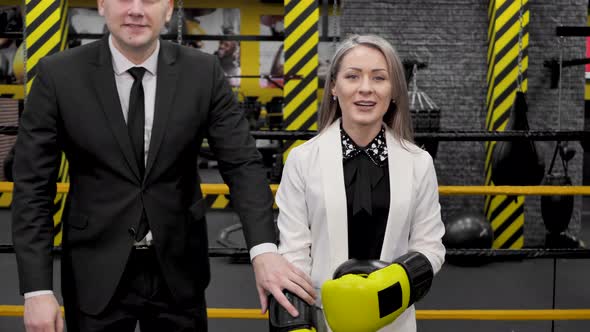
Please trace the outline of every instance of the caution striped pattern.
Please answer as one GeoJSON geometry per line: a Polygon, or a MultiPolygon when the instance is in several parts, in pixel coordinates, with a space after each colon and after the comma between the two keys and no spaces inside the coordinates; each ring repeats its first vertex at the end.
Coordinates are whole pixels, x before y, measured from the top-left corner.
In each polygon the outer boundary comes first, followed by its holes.
{"type": "Polygon", "coordinates": [[[28,78],[26,92],[28,93],[36,72],[36,65],[41,58],[64,49],[67,32],[67,16],[68,0],[26,0],[25,28],[27,57],[26,62],[27,76],[28,78]]]}
{"type": "MultiPolygon", "coordinates": [[[[285,51],[285,59],[284,70],[288,79],[284,87],[285,105],[283,113],[285,130],[317,130],[317,121],[316,116],[318,103],[317,96],[318,84],[317,71],[319,62],[317,45],[319,41],[318,23],[319,15],[317,0],[285,0],[285,30],[286,34],[284,47],[285,51]],[[297,75],[297,79],[290,78],[297,75]]],[[[291,149],[303,141],[290,141],[285,143],[285,158],[291,149]]]]}
{"type": "MultiPolygon", "coordinates": [[[[27,75],[26,94],[28,94],[35,76],[37,68],[36,66],[41,58],[62,50],[66,48],[68,25],[68,0],[25,0],[25,23],[26,67],[27,75]]],[[[58,246],[61,242],[61,220],[67,194],[57,194],[54,203],[54,244],[58,246]]],[[[69,180],[68,169],[68,163],[63,153],[58,176],[57,183],[67,183],[69,180]]]]}
{"type": "Polygon", "coordinates": [[[0,98],[15,99],[17,99],[22,100],[24,96],[24,90],[22,86],[23,85],[5,84],[0,84],[0,98]]]}
{"type": "MultiPolygon", "coordinates": [[[[517,82],[519,70],[518,55],[521,50],[521,73],[522,81],[521,90],[526,93],[528,85],[527,75],[528,63],[528,49],[529,39],[528,26],[530,17],[527,0],[491,0],[488,12],[489,18],[488,41],[489,46],[487,57],[488,69],[486,78],[488,89],[486,97],[487,114],[486,119],[486,129],[490,131],[504,131],[510,117],[510,110],[514,101],[518,86],[517,82]],[[522,39],[519,45],[519,31],[522,39]]],[[[497,195],[495,196],[486,196],[484,211],[494,231],[494,248],[522,248],[524,244],[523,228],[524,224],[524,196],[513,196],[497,195]]],[[[486,142],[485,174],[485,185],[492,185],[491,175],[492,169],[492,157],[496,142],[486,142]]]]}
{"type": "Polygon", "coordinates": [[[209,194],[204,196],[205,201],[208,207],[212,209],[229,209],[232,207],[230,203],[229,195],[215,195],[209,194]]]}

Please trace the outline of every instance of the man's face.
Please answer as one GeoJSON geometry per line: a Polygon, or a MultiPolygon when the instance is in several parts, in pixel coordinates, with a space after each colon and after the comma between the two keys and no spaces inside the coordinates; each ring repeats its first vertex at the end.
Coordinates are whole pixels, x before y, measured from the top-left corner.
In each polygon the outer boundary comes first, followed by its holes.
{"type": "Polygon", "coordinates": [[[236,46],[234,41],[220,41],[220,42],[217,53],[219,57],[224,57],[232,55],[235,52],[236,46]]]}
{"type": "Polygon", "coordinates": [[[105,17],[106,24],[113,37],[115,45],[122,51],[129,51],[133,52],[148,49],[155,44],[165,23],[170,20],[173,10],[173,4],[174,0],[98,0],[97,2],[100,15],[105,17]]]}

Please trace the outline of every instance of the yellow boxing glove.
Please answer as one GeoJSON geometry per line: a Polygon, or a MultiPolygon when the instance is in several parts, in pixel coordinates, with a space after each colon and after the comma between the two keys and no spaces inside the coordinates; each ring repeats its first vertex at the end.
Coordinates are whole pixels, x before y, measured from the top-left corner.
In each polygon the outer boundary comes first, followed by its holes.
{"type": "Polygon", "coordinates": [[[335,271],[333,280],[326,281],[322,287],[322,301],[325,315],[329,326],[335,332],[374,332],[391,323],[410,306],[424,296],[430,287],[433,276],[433,270],[427,258],[419,253],[410,253],[398,258],[391,264],[376,260],[359,260],[351,259],[344,263],[335,271]]]}

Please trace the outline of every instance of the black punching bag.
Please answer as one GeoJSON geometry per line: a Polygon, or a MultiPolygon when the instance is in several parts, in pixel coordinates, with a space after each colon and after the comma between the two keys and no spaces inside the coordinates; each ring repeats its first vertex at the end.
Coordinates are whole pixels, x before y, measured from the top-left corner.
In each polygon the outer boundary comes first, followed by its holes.
{"type": "MultiPolygon", "coordinates": [[[[462,211],[447,218],[445,225],[445,233],[442,239],[443,243],[447,249],[491,249],[493,244],[494,238],[493,230],[486,218],[481,212],[469,211],[462,211]]],[[[450,255],[446,257],[446,262],[460,266],[479,266],[491,262],[492,256],[468,255],[450,255]]]]}
{"type": "MultiPolygon", "coordinates": [[[[574,197],[570,195],[556,195],[552,196],[541,196],[541,210],[543,221],[548,232],[558,234],[566,230],[568,227],[573,211],[574,197]]],[[[545,178],[544,185],[555,186],[567,186],[572,185],[571,179],[567,175],[557,174],[556,175],[548,174],[545,178]]]]}
{"type": "MultiPolygon", "coordinates": [[[[498,141],[495,146],[492,163],[492,172],[491,176],[495,185],[510,185],[514,186],[535,185],[539,185],[543,179],[544,173],[545,165],[536,148],[535,142],[529,139],[517,139],[510,141],[498,141]]],[[[528,108],[524,92],[518,91],[516,95],[515,101],[512,108],[509,121],[506,130],[529,130],[527,115],[528,108]]]]}
{"type": "MultiPolygon", "coordinates": [[[[570,195],[554,195],[552,196],[541,196],[541,213],[547,232],[554,234],[559,234],[567,229],[573,212],[574,201],[574,197],[570,195]]],[[[572,156],[567,156],[564,147],[558,142],[547,174],[544,180],[544,185],[557,186],[569,186],[573,183],[567,173],[567,162],[572,156]],[[558,173],[553,174],[553,168],[558,151],[560,156],[564,174],[558,173]]]]}
{"type": "Polygon", "coordinates": [[[494,237],[493,230],[490,224],[484,215],[478,212],[467,211],[465,212],[460,212],[449,217],[445,224],[445,233],[442,239],[444,246],[451,249],[488,249],[492,248],[494,237]]]}

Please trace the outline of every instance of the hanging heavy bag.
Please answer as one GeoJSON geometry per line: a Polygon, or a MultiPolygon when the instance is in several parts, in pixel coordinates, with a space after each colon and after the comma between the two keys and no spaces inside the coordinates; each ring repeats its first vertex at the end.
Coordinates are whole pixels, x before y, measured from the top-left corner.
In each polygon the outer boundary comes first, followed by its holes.
{"type": "MultiPolygon", "coordinates": [[[[536,149],[535,142],[529,139],[519,139],[511,141],[498,141],[495,146],[492,161],[492,179],[495,185],[510,185],[514,186],[535,185],[539,185],[543,179],[545,166],[543,160],[536,149]]],[[[528,108],[524,92],[518,91],[512,108],[509,121],[506,130],[529,130],[527,115],[528,108]]]]}
{"type": "MultiPolygon", "coordinates": [[[[573,212],[574,197],[570,195],[555,195],[551,196],[541,196],[541,213],[547,232],[554,234],[559,234],[567,229],[573,212]]],[[[569,186],[573,184],[567,173],[567,160],[565,154],[565,150],[562,145],[558,142],[556,146],[548,172],[544,180],[544,185],[559,186],[569,186]],[[563,169],[563,174],[557,173],[553,174],[553,168],[558,152],[559,153],[563,169]]]]}

